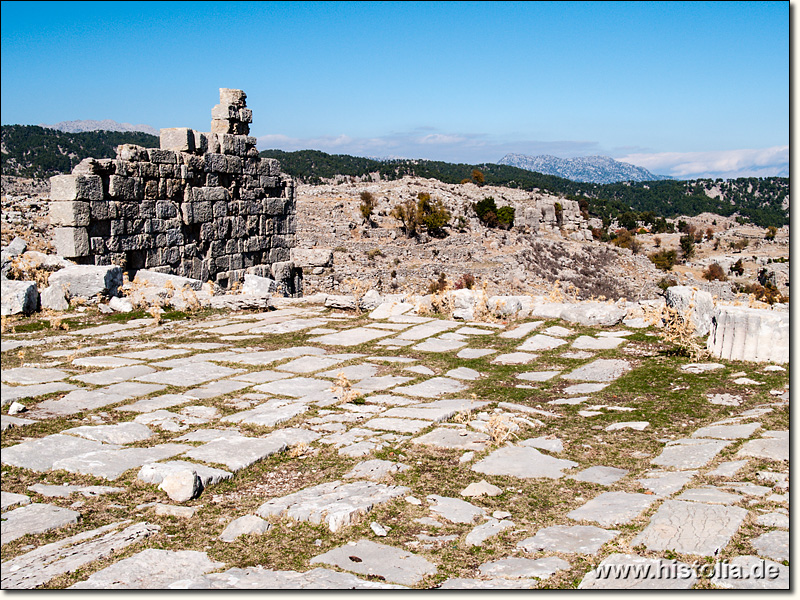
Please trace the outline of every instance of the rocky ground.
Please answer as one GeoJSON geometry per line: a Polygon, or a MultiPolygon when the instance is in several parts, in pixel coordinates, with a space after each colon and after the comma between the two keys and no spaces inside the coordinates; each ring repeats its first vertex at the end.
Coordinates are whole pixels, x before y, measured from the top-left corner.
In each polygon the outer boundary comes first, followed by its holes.
{"type": "Polygon", "coordinates": [[[5,321],[2,342],[2,589],[47,588],[456,588],[789,588],[789,375],[786,366],[691,359],[681,356],[651,328],[585,327],[550,318],[465,323],[415,313],[412,303],[383,304],[370,314],[335,310],[287,299],[281,309],[262,312],[202,311],[193,315],[167,311],[154,320],[142,311],[104,316],[93,307],[74,307],[60,319],[14,318],[5,321]]]}

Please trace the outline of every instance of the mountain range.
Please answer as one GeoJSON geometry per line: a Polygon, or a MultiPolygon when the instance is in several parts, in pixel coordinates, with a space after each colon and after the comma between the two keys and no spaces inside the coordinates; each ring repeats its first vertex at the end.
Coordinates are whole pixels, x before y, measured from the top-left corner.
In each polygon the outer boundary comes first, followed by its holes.
{"type": "Polygon", "coordinates": [[[604,184],[628,181],[654,181],[672,179],[667,176],[653,174],[646,169],[627,163],[621,162],[605,156],[594,156],[571,158],[566,159],[548,155],[529,156],[520,154],[511,153],[506,155],[497,163],[516,167],[535,172],[561,177],[572,181],[604,184]]]}
{"type": "Polygon", "coordinates": [[[151,126],[142,124],[134,125],[127,123],[119,123],[110,119],[102,120],[83,120],[63,121],[53,125],[41,124],[39,126],[45,128],[53,129],[68,133],[78,133],[92,131],[140,132],[158,136],[161,131],[151,126]]]}

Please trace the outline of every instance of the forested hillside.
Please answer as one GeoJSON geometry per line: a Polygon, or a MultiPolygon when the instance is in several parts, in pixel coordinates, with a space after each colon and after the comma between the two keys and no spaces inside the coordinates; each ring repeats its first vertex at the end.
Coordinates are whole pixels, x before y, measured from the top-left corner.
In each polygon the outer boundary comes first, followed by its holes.
{"type": "Polygon", "coordinates": [[[580,201],[587,207],[590,215],[610,220],[627,213],[653,213],[656,217],[669,218],[681,215],[692,216],[705,211],[727,216],[738,212],[742,218],[760,226],[781,226],[789,223],[789,211],[782,206],[789,193],[789,179],[780,177],[681,181],[675,180],[605,184],[582,183],[506,165],[490,164],[459,164],[436,161],[400,159],[382,161],[345,155],[332,155],[313,150],[296,151],[266,150],[260,156],[280,159],[284,171],[304,182],[313,184],[339,176],[366,178],[378,173],[382,179],[399,179],[406,175],[437,179],[446,183],[458,183],[472,179],[476,169],[485,184],[530,190],[539,189],[580,201]]]}
{"type": "Polygon", "coordinates": [[[150,147],[159,147],[159,137],[140,132],[95,131],[78,133],[67,133],[37,126],[15,125],[3,125],[0,147],[2,151],[2,175],[42,178],[61,173],[69,173],[74,166],[83,159],[88,157],[101,158],[112,158],[116,156],[116,146],[127,143],[150,147]]]}

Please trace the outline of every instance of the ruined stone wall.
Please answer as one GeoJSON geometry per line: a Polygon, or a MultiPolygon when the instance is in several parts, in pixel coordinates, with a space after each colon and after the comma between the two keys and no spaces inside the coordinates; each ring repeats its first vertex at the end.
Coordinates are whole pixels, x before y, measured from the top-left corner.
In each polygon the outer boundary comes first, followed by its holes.
{"type": "Polygon", "coordinates": [[[295,244],[295,182],[281,171],[277,160],[259,158],[255,138],[248,135],[253,112],[246,107],[246,96],[243,91],[221,88],[220,103],[212,109],[211,133],[196,132],[187,128],[161,129],[160,148],[147,149],[133,145],[118,146],[116,159],[85,159],[70,174],[51,177],[50,216],[57,253],[81,264],[120,265],[131,275],[138,269],[148,269],[217,283],[226,288],[247,273],[278,278],[287,294],[298,294],[301,276],[290,261],[290,250],[295,244]]]}

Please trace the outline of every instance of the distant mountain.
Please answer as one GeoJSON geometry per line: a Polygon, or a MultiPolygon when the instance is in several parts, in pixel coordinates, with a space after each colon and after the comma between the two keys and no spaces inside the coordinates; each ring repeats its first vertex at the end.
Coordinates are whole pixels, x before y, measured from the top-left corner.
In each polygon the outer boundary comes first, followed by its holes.
{"type": "Polygon", "coordinates": [[[40,127],[52,129],[68,133],[77,133],[93,131],[139,132],[142,132],[158,136],[161,132],[152,126],[141,124],[137,125],[133,125],[129,123],[119,123],[110,119],[98,120],[83,120],[63,121],[53,125],[39,124],[40,127]]]}
{"type": "Polygon", "coordinates": [[[646,169],[627,163],[617,161],[609,157],[601,156],[594,156],[565,159],[548,155],[530,156],[512,153],[504,156],[498,163],[545,174],[552,175],[578,182],[583,182],[604,184],[628,181],[654,181],[672,179],[667,176],[653,174],[646,169]]]}

